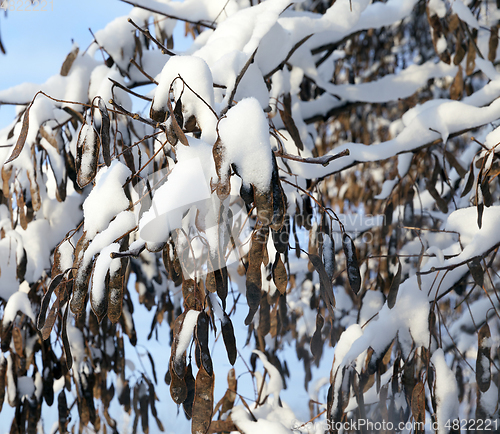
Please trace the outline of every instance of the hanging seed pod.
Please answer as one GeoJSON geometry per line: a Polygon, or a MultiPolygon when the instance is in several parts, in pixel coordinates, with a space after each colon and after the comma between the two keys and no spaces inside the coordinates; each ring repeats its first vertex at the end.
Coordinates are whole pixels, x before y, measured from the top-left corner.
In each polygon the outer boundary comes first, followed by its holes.
{"type": "Polygon", "coordinates": [[[2,354],[1,356],[0,354],[0,412],[1,412],[3,405],[5,397],[6,376],[7,372],[7,361],[2,354]]]}
{"type": "Polygon", "coordinates": [[[184,307],[185,311],[192,310],[196,310],[197,305],[196,294],[196,282],[192,279],[183,279],[182,286],[182,291],[184,302],[184,307]]]}
{"type": "Polygon", "coordinates": [[[106,105],[101,97],[98,97],[98,108],[100,116],[100,122],[96,126],[98,130],[101,143],[103,160],[108,168],[111,164],[110,147],[110,120],[108,111],[106,105]]]}
{"type": "Polygon", "coordinates": [[[86,232],[84,232],[77,243],[75,250],[75,259],[73,265],[73,272],[75,276],[73,286],[73,294],[70,305],[73,314],[78,315],[83,311],[86,295],[87,297],[89,279],[90,279],[93,261],[89,261],[89,263],[84,265],[84,254],[90,243],[90,239],[86,238],[86,232]]]}
{"type": "Polygon", "coordinates": [[[106,314],[108,309],[109,287],[109,270],[106,274],[104,287],[102,292],[98,293],[94,292],[94,284],[93,280],[95,275],[92,275],[91,282],[90,303],[92,312],[95,314],[98,323],[100,323],[106,314]]]}
{"type": "Polygon", "coordinates": [[[186,416],[188,420],[191,420],[193,413],[193,404],[195,396],[195,379],[192,372],[192,366],[190,362],[187,367],[185,378],[186,385],[187,389],[187,396],[183,404],[183,408],[186,416]]]}
{"type": "Polygon", "coordinates": [[[387,301],[387,302],[389,309],[393,308],[396,302],[398,292],[401,281],[402,266],[400,261],[398,257],[398,268],[391,285],[388,296],[387,301]]]}
{"type": "Polygon", "coordinates": [[[259,220],[263,226],[267,226],[271,225],[273,218],[274,213],[272,200],[269,200],[269,191],[261,191],[255,188],[254,189],[254,200],[255,206],[257,210],[257,215],[259,220]]]}
{"type": "Polygon", "coordinates": [[[309,195],[302,195],[302,212],[301,216],[302,220],[302,224],[305,228],[306,230],[310,231],[312,227],[312,223],[313,213],[311,199],[309,195]]]}
{"type": "Polygon", "coordinates": [[[360,271],[357,258],[355,245],[351,237],[344,232],[343,239],[343,247],[346,258],[347,266],[347,271],[349,283],[352,291],[357,295],[361,286],[361,280],[360,271]]]}
{"type": "Polygon", "coordinates": [[[278,230],[271,229],[273,240],[274,246],[278,253],[285,254],[288,250],[289,245],[290,227],[290,217],[285,214],[283,226],[278,230]]]}
{"type": "Polygon", "coordinates": [[[40,311],[37,322],[37,326],[38,330],[42,330],[45,324],[46,320],[46,313],[52,295],[55,289],[60,285],[64,278],[64,273],[60,273],[62,274],[55,275],[51,281],[47,290],[42,300],[40,311]]]}
{"type": "Polygon", "coordinates": [[[324,319],[322,315],[318,313],[316,317],[316,328],[314,333],[311,339],[310,345],[311,351],[315,359],[318,364],[322,354],[323,346],[323,342],[322,338],[321,333],[324,323],[324,319]]]}
{"type": "Polygon", "coordinates": [[[286,129],[289,133],[292,139],[299,150],[304,150],[304,146],[302,141],[300,135],[299,131],[292,116],[291,99],[290,93],[286,93],[283,97],[283,110],[279,109],[280,116],[286,129]]]}
{"type": "Polygon", "coordinates": [[[425,423],[425,387],[422,382],[418,382],[413,389],[411,400],[411,407],[414,420],[417,422],[416,426],[425,423]]]}
{"type": "Polygon", "coordinates": [[[474,258],[474,259],[468,262],[467,264],[470,272],[473,278],[475,283],[480,287],[482,288],[484,283],[484,272],[479,258],[474,258]]]}
{"type": "Polygon", "coordinates": [[[248,325],[252,322],[253,318],[259,307],[261,298],[262,283],[261,266],[264,256],[264,251],[266,247],[268,232],[267,228],[262,228],[255,231],[252,237],[252,241],[248,255],[249,259],[249,263],[246,275],[246,293],[247,303],[249,307],[249,312],[245,320],[245,325],[248,325]]]}
{"type": "Polygon", "coordinates": [[[219,418],[220,421],[220,416],[226,413],[231,410],[234,406],[235,401],[237,396],[236,394],[237,386],[237,381],[234,368],[231,368],[228,373],[227,378],[228,385],[227,390],[220,402],[216,406],[217,409],[220,405],[219,418]]]}
{"type": "Polygon", "coordinates": [[[336,264],[335,259],[335,243],[333,237],[329,234],[323,234],[323,238],[322,253],[323,261],[325,268],[325,270],[331,282],[332,281],[335,273],[335,268],[336,264]]]}
{"type": "Polygon", "coordinates": [[[285,266],[282,261],[279,253],[277,251],[275,260],[273,264],[272,273],[273,277],[273,281],[278,290],[281,294],[285,294],[287,288],[288,282],[288,278],[285,266]]]}
{"type": "Polygon", "coordinates": [[[8,401],[7,399],[9,405],[14,408],[18,405],[18,387],[17,381],[15,357],[18,357],[14,354],[9,354],[7,357],[6,381],[7,385],[7,395],[8,401]]]}
{"type": "Polygon", "coordinates": [[[246,205],[249,210],[254,199],[254,188],[252,184],[247,184],[243,182],[240,188],[240,197],[242,198],[246,205]]]}
{"type": "Polygon", "coordinates": [[[58,398],[58,412],[59,432],[62,433],[67,433],[66,429],[68,421],[68,409],[66,395],[64,389],[59,393],[58,398]]]}
{"type": "Polygon", "coordinates": [[[211,376],[213,375],[213,366],[208,343],[209,325],[209,320],[208,316],[204,310],[198,316],[196,328],[196,340],[200,350],[201,360],[202,365],[206,372],[211,376]]]}
{"type": "MultiPolygon", "coordinates": [[[[69,73],[73,64],[77,57],[79,52],[79,47],[75,45],[71,52],[67,55],[61,67],[60,71],[60,75],[63,76],[67,76],[69,73]]],[[[59,431],[62,432],[64,431],[59,431]]]]}
{"type": "Polygon", "coordinates": [[[458,397],[459,402],[462,402],[464,396],[465,390],[463,372],[461,367],[458,363],[456,367],[455,377],[458,387],[459,392],[458,397]]]}
{"type": "Polygon", "coordinates": [[[177,353],[177,349],[179,342],[180,333],[181,333],[185,317],[187,312],[186,311],[182,313],[175,319],[173,327],[173,341],[171,349],[171,369],[173,366],[173,371],[179,378],[183,378],[185,372],[186,366],[186,357],[183,353],[182,357],[178,357],[177,353]]]}
{"type": "Polygon", "coordinates": [[[407,198],[404,207],[403,219],[404,225],[409,226],[411,226],[410,227],[414,225],[414,206],[413,204],[414,192],[413,188],[410,188],[407,194],[407,198]]]}
{"type": "Polygon", "coordinates": [[[286,197],[283,190],[279,176],[278,168],[276,160],[274,153],[272,153],[272,158],[273,168],[271,180],[272,200],[273,210],[273,214],[270,227],[276,231],[280,230],[283,226],[286,212],[286,197]]]}
{"type": "Polygon", "coordinates": [[[260,307],[259,314],[259,322],[257,330],[259,336],[263,338],[269,333],[270,327],[270,307],[268,302],[267,297],[261,297],[260,307]]]}
{"type": "Polygon", "coordinates": [[[219,137],[215,143],[212,150],[213,157],[216,168],[216,172],[219,180],[216,186],[217,195],[222,202],[229,196],[231,188],[230,181],[230,169],[228,166],[226,173],[222,173],[222,166],[224,162],[225,158],[225,149],[219,137]]]}
{"type": "Polygon", "coordinates": [[[121,392],[118,397],[118,401],[124,408],[125,412],[129,413],[130,412],[131,402],[131,392],[129,383],[126,381],[124,386],[121,392]]]}
{"type": "Polygon", "coordinates": [[[192,434],[205,434],[207,433],[211,423],[213,408],[214,376],[208,374],[202,367],[198,372],[195,382],[195,394],[192,413],[192,434]]]}
{"type": "Polygon", "coordinates": [[[120,269],[110,276],[108,294],[108,308],[107,312],[109,320],[114,324],[118,322],[122,313],[125,281],[124,277],[128,262],[128,258],[122,258],[120,269]]]}
{"type": "Polygon", "coordinates": [[[228,359],[231,365],[234,365],[235,361],[236,361],[237,355],[236,341],[234,333],[234,329],[233,325],[229,316],[225,315],[222,321],[222,331],[223,339],[227,353],[228,359]]]}
{"type": "Polygon", "coordinates": [[[139,400],[139,409],[141,417],[141,424],[142,430],[144,434],[149,434],[149,396],[147,392],[142,390],[143,388],[145,389],[144,384],[141,384],[141,389],[139,400]]]}
{"type": "Polygon", "coordinates": [[[83,124],[78,137],[77,146],[76,166],[77,176],[77,182],[81,189],[82,188],[89,184],[96,177],[99,155],[100,139],[98,134],[93,125],[83,124]]]}
{"type": "Polygon", "coordinates": [[[490,358],[491,356],[491,335],[489,327],[486,322],[479,331],[478,336],[478,351],[476,361],[476,380],[479,390],[484,393],[490,388],[491,378],[490,358]]]}
{"type": "Polygon", "coordinates": [[[320,282],[320,290],[321,296],[333,320],[334,316],[333,307],[335,307],[335,298],[333,292],[333,288],[331,280],[326,272],[324,265],[318,255],[309,255],[310,262],[319,274],[320,282]]]}

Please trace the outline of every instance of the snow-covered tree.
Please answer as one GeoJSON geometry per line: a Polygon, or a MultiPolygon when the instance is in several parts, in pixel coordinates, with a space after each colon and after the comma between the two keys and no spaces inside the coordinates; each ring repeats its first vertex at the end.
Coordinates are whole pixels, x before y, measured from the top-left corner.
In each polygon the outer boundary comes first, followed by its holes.
{"type": "Polygon", "coordinates": [[[458,432],[465,427],[499,430],[499,333],[500,161],[497,151],[500,142],[499,3],[491,0],[184,0],[127,0],[132,10],[98,31],[90,47],[82,51],[76,43],[57,74],[42,85],[23,85],[0,91],[0,104],[17,104],[16,121],[0,132],[0,314],[1,320],[0,407],[13,406],[10,433],[35,433],[38,425],[54,431],[119,432],[122,415],[131,415],[131,431],[160,432],[173,417],[158,410],[170,398],[191,422],[192,432],[292,433],[357,432],[385,432],[458,432]],[[285,389],[308,388],[310,422],[282,397],[285,389]],[[180,51],[172,30],[181,21],[192,44],[180,51]],[[169,343],[162,353],[148,350],[154,339],[169,343]],[[129,360],[138,347],[143,351],[140,368],[129,360]],[[324,379],[311,383],[314,372],[327,372],[324,379]],[[147,328],[147,339],[138,339],[138,328],[147,328]],[[290,346],[299,362],[291,369],[290,346]]]}

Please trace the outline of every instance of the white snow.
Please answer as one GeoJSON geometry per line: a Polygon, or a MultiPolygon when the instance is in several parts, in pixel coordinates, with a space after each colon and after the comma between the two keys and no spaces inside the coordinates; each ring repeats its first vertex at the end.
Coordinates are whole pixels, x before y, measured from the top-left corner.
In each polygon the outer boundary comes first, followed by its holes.
{"type": "Polygon", "coordinates": [[[265,354],[258,350],[252,351],[257,355],[263,364],[269,376],[269,379],[267,383],[266,391],[268,395],[272,394],[274,399],[273,401],[275,408],[278,404],[279,400],[279,395],[283,387],[283,381],[280,373],[274,365],[269,362],[265,354]]]}
{"type": "Polygon", "coordinates": [[[139,223],[139,229],[141,238],[147,241],[166,241],[170,232],[174,229],[181,227],[184,214],[195,204],[199,203],[209,198],[211,194],[209,186],[207,182],[203,163],[200,158],[186,158],[179,161],[173,168],[169,174],[166,182],[155,192],[151,206],[143,215],[139,223]]]}
{"type": "Polygon", "coordinates": [[[427,5],[429,9],[429,12],[431,16],[435,14],[436,15],[440,18],[444,18],[446,14],[446,5],[444,1],[442,0],[430,0],[427,5]]]}
{"type": "Polygon", "coordinates": [[[492,149],[496,147],[500,144],[500,127],[497,127],[487,135],[484,144],[488,149],[492,149]]]}
{"type": "Polygon", "coordinates": [[[115,159],[109,167],[102,167],[97,174],[96,179],[96,183],[83,205],[84,216],[85,222],[84,227],[88,238],[92,239],[99,232],[105,229],[112,218],[129,206],[129,201],[124,192],[123,187],[124,183],[131,174],[130,170],[122,163],[115,159]]]}
{"type": "Polygon", "coordinates": [[[451,7],[454,13],[456,13],[462,21],[464,21],[468,25],[473,28],[479,29],[480,25],[479,23],[472,13],[470,9],[466,6],[462,0],[453,0],[449,3],[451,3],[451,7]]]}
{"type": "Polygon", "coordinates": [[[436,413],[438,425],[438,434],[449,432],[449,428],[445,427],[446,423],[458,418],[459,403],[458,398],[458,388],[454,373],[451,370],[446,363],[443,350],[439,348],[434,353],[430,359],[436,371],[435,375],[436,383],[435,393],[437,404],[437,409],[436,413]]]}
{"type": "MultiPolygon", "coordinates": [[[[226,117],[219,122],[219,133],[226,153],[224,157],[224,168],[228,167],[231,163],[235,164],[242,179],[245,184],[252,184],[261,192],[269,191],[272,172],[271,148],[269,136],[269,126],[265,115],[257,99],[253,98],[247,98],[242,100],[228,111],[226,117]]],[[[222,173],[228,171],[223,168],[222,173]]]]}
{"type": "Polygon", "coordinates": [[[127,21],[128,17],[126,16],[121,16],[109,23],[104,29],[100,30],[95,33],[95,39],[98,45],[104,48],[113,58],[113,60],[125,69],[128,65],[130,59],[133,58],[133,50],[135,46],[134,39],[135,28],[127,21]]]}
{"type": "Polygon", "coordinates": [[[136,224],[135,214],[131,211],[122,211],[110,222],[108,227],[97,234],[87,248],[84,255],[84,264],[88,264],[92,257],[100,252],[124,234],[133,229],[136,224]]]}
{"type": "Polygon", "coordinates": [[[176,361],[180,360],[190,344],[200,311],[193,310],[189,310],[186,314],[183,321],[181,330],[178,336],[178,341],[175,356],[176,361]]]}
{"type": "Polygon", "coordinates": [[[217,119],[213,112],[209,109],[214,107],[213,77],[210,69],[204,60],[198,57],[192,56],[176,56],[169,59],[162,70],[156,90],[152,107],[154,110],[167,112],[167,103],[170,96],[170,89],[172,86],[173,97],[176,102],[181,97],[183,114],[185,122],[192,115],[196,117],[197,122],[203,133],[201,138],[211,144],[215,143],[215,137],[214,132],[217,119]],[[177,77],[181,77],[184,81],[193,91],[192,91],[177,77]]]}
{"type": "Polygon", "coordinates": [[[106,274],[110,271],[111,267],[120,267],[121,262],[120,259],[112,259],[110,254],[114,252],[118,252],[120,247],[119,243],[112,243],[103,248],[100,252],[99,256],[95,262],[92,277],[92,287],[91,296],[93,305],[97,306],[103,303],[107,295],[107,291],[105,287],[106,274]]]}
{"type": "Polygon", "coordinates": [[[35,316],[32,309],[28,296],[24,291],[18,291],[11,295],[5,307],[3,317],[3,327],[6,328],[15,318],[18,311],[22,313],[27,316],[35,323],[35,316]]]}
{"type": "Polygon", "coordinates": [[[85,351],[84,337],[82,333],[78,328],[71,325],[70,323],[71,313],[68,317],[67,333],[70,346],[71,352],[73,359],[73,369],[75,369],[79,372],[82,364],[86,356],[85,351]]]}
{"type": "Polygon", "coordinates": [[[473,207],[463,208],[455,211],[449,215],[446,226],[446,230],[457,231],[460,235],[460,240],[465,249],[457,256],[446,261],[446,265],[461,263],[480,255],[487,251],[500,242],[500,234],[497,228],[497,223],[500,218],[500,206],[491,206],[484,209],[481,229],[478,228],[477,219],[477,208],[473,207]]]}

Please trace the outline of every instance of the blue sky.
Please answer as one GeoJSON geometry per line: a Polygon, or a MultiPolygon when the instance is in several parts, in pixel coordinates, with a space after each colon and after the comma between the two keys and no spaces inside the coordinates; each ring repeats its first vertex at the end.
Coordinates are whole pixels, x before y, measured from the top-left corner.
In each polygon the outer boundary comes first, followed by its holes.
{"type": "MultiPolygon", "coordinates": [[[[45,12],[23,11],[10,11],[6,14],[0,9],[0,33],[3,44],[7,51],[6,55],[0,54],[0,91],[24,82],[43,83],[51,76],[58,73],[65,58],[72,46],[72,39],[77,42],[81,49],[86,49],[93,40],[89,28],[94,32],[102,28],[115,17],[126,14],[131,10],[131,6],[118,0],[87,0],[83,2],[75,0],[53,0],[47,4],[45,12]]],[[[12,121],[16,110],[10,106],[0,106],[0,129],[12,121]]],[[[28,6],[28,0],[23,0],[23,9],[28,6]]],[[[20,0],[15,2],[16,6],[21,4],[20,0]]]]}

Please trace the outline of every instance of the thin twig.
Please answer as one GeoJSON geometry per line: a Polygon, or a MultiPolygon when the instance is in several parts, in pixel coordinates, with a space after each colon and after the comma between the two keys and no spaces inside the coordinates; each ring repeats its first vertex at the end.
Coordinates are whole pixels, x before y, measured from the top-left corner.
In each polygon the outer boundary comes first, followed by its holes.
{"type": "Polygon", "coordinates": [[[465,265],[475,259],[484,259],[487,255],[500,246],[500,243],[497,243],[486,251],[479,255],[473,256],[475,257],[468,258],[460,262],[446,266],[440,267],[432,267],[428,270],[419,272],[416,273],[420,275],[425,275],[444,270],[449,271],[461,266],[465,265]]]}
{"type": "Polygon", "coordinates": [[[289,52],[283,61],[277,66],[272,70],[265,75],[264,78],[266,80],[271,77],[274,73],[284,68],[284,67],[288,61],[297,49],[307,41],[313,34],[309,34],[296,43],[289,52]]]}
{"type": "Polygon", "coordinates": [[[146,77],[153,83],[157,85],[158,85],[158,82],[151,76],[146,72],[144,70],[135,60],[136,59],[130,59],[130,63],[131,63],[146,77]]]}
{"type": "Polygon", "coordinates": [[[132,24],[135,28],[141,32],[149,39],[159,47],[163,54],[167,54],[171,56],[175,56],[176,54],[164,46],[162,43],[152,36],[148,28],[144,29],[139,26],[130,18],[128,18],[128,22],[132,24]]]}
{"type": "Polygon", "coordinates": [[[311,157],[305,158],[286,153],[278,151],[275,151],[275,156],[284,158],[300,162],[312,164],[320,164],[325,167],[329,165],[330,162],[339,158],[350,155],[349,149],[346,149],[338,154],[332,155],[326,155],[318,157],[311,157]]]}
{"type": "Polygon", "coordinates": [[[233,100],[235,96],[238,86],[247,70],[249,67],[253,62],[258,48],[256,48],[245,64],[244,66],[238,75],[236,79],[235,84],[232,90],[228,100],[228,104],[226,108],[222,110],[221,115],[223,116],[229,109],[233,104],[232,103],[233,100]]]}
{"type": "Polygon", "coordinates": [[[151,126],[154,128],[163,128],[161,124],[142,118],[139,114],[130,112],[121,106],[116,103],[113,99],[110,99],[109,102],[117,111],[136,120],[138,120],[151,126]]]}
{"type": "Polygon", "coordinates": [[[180,73],[176,78],[180,79],[187,88],[198,98],[208,107],[217,119],[219,119],[219,118],[215,110],[211,107],[209,103],[202,98],[198,93],[193,90],[181,76],[180,73]]]}
{"type": "Polygon", "coordinates": [[[135,92],[123,85],[113,79],[108,77],[108,78],[113,84],[115,86],[136,97],[150,102],[152,101],[152,98],[147,97],[143,95],[139,94],[135,92]]]}

